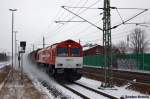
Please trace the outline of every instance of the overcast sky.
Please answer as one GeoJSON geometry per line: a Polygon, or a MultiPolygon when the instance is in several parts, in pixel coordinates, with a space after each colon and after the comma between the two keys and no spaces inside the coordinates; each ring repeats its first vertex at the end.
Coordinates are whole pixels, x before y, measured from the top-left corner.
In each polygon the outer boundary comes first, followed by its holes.
{"type": "MultiPolygon", "coordinates": [[[[69,19],[73,17],[74,16],[70,13],[61,8],[60,6],[64,5],[69,6],[85,6],[87,7],[93,4],[98,1],[100,1],[93,6],[94,7],[103,7],[103,0],[0,0],[0,51],[11,51],[11,12],[8,10],[11,8],[15,8],[19,10],[15,13],[15,26],[13,30],[18,31],[17,36],[17,40],[22,41],[20,40],[27,41],[27,49],[31,48],[31,45],[34,44],[36,48],[41,47],[42,41],[42,37],[45,36],[46,40],[46,44],[50,44],[64,40],[68,39],[72,39],[77,41],[80,39],[83,44],[87,42],[97,43],[102,44],[102,31],[101,31],[87,23],[71,23],[59,24],[54,23],[54,21],[60,20],[64,21],[69,19]]],[[[150,8],[150,0],[111,0],[111,5],[116,7],[135,8],[150,8]]],[[[112,39],[113,43],[126,39],[126,37],[130,32],[130,31],[136,27],[135,25],[124,25],[114,30],[112,30],[112,39]]],[[[103,11],[99,10],[88,10],[83,13],[79,15],[94,23],[98,26],[102,27],[102,15],[98,15],[103,11]]],[[[131,21],[129,22],[146,22],[150,23],[150,10],[131,21]]],[[[120,13],[124,20],[125,19],[129,18],[141,11],[139,10],[119,10],[120,13]]],[[[112,11],[112,26],[122,22],[121,21],[120,18],[116,11],[112,11]]],[[[86,9],[71,9],[70,7],[70,10],[76,13],[79,13],[86,9]]],[[[141,27],[145,29],[146,29],[147,33],[150,29],[150,27],[141,27]]],[[[77,17],[72,20],[82,20],[77,17]]]]}

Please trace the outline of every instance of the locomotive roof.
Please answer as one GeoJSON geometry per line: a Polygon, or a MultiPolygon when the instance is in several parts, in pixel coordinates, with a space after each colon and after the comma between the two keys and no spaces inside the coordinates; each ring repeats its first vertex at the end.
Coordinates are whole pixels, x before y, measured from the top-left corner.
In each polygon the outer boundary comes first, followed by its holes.
{"type": "Polygon", "coordinates": [[[61,42],[59,43],[79,43],[74,41],[74,40],[69,39],[61,42]]]}
{"type": "MultiPolygon", "coordinates": [[[[43,48],[37,51],[40,52],[41,52],[45,50],[46,49],[50,48],[54,48],[60,44],[67,43],[74,43],[79,44],[79,43],[73,40],[69,39],[68,40],[62,41],[58,43],[56,43],[52,45],[45,48],[43,48]]],[[[81,46],[81,45],[80,44],[80,46],[81,46]]]]}
{"type": "Polygon", "coordinates": [[[79,43],[74,41],[74,40],[69,39],[58,43],[56,43],[52,45],[51,46],[51,47],[56,46],[63,43],[79,43]]]}

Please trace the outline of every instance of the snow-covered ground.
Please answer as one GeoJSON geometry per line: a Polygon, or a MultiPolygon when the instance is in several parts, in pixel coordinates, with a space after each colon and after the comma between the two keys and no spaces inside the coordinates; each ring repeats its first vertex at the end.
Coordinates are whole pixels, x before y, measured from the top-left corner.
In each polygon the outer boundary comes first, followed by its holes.
{"type": "Polygon", "coordinates": [[[49,94],[49,90],[45,87],[42,85],[41,84],[39,81],[34,81],[33,83],[36,89],[44,95],[45,95],[45,99],[54,99],[53,95],[50,93],[49,94]]]}
{"type": "MultiPolygon", "coordinates": [[[[1,69],[6,66],[10,65],[10,63],[8,62],[0,62],[0,69],[1,69]]],[[[0,91],[2,87],[3,87],[4,83],[5,82],[3,82],[1,83],[0,84],[0,91]]]]}
{"type": "Polygon", "coordinates": [[[35,88],[29,78],[25,75],[23,75],[23,79],[24,78],[21,82],[20,76],[20,73],[18,71],[14,71],[13,73],[13,80],[10,79],[12,76],[9,76],[6,82],[5,83],[5,84],[0,91],[1,91],[0,94],[0,99],[51,99],[49,98],[44,94],[35,89],[35,88]],[[23,81],[23,84],[22,82],[23,81]],[[46,97],[48,98],[45,98],[46,97]]]}
{"type": "MultiPolygon", "coordinates": [[[[48,82],[49,85],[57,89],[58,90],[69,99],[82,99],[82,98],[72,92],[67,89],[63,87],[59,84],[52,78],[48,76],[45,72],[41,72],[43,71],[38,69],[40,68],[38,68],[29,62],[28,61],[26,58],[28,57],[25,57],[24,63],[23,67],[24,65],[24,70],[29,76],[32,80],[35,85],[39,85],[40,86],[38,79],[39,81],[39,79],[44,81],[48,82]]],[[[43,87],[42,90],[44,90],[48,95],[48,91],[47,89],[43,87]]],[[[48,96],[49,96],[53,99],[54,99],[54,96],[51,95],[51,93],[50,92],[48,96]]],[[[56,97],[59,99],[62,97],[56,97]]],[[[41,87],[38,88],[41,89],[41,87]]]]}
{"type": "Polygon", "coordinates": [[[126,89],[125,89],[128,85],[121,87],[116,87],[116,86],[113,88],[118,90],[106,90],[98,89],[99,86],[100,88],[101,83],[102,82],[90,79],[83,77],[81,79],[77,81],[79,83],[89,87],[103,92],[109,94],[113,96],[118,97],[118,98],[124,96],[122,97],[131,96],[135,96],[136,97],[141,96],[145,96],[149,97],[149,98],[143,98],[145,99],[149,99],[150,98],[150,97],[150,96],[143,94],[141,94],[141,93],[126,89]]]}

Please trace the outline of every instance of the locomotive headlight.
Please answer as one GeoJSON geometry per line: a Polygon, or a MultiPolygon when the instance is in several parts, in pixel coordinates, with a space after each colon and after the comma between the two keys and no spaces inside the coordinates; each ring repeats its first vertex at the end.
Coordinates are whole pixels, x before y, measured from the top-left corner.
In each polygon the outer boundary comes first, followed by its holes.
{"type": "Polygon", "coordinates": [[[81,66],[81,64],[76,64],[76,66],[81,66]]]}
{"type": "Polygon", "coordinates": [[[63,66],[63,64],[59,63],[58,62],[57,66],[63,66]]]}

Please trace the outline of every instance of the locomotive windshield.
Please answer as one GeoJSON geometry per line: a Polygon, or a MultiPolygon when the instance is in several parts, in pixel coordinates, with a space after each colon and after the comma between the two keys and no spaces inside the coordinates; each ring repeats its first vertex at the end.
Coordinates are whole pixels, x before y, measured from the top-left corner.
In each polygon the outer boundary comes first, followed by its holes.
{"type": "Polygon", "coordinates": [[[78,48],[71,48],[71,51],[72,55],[70,56],[80,56],[80,49],[78,48]]]}
{"type": "Polygon", "coordinates": [[[68,56],[68,52],[67,48],[58,48],[57,52],[57,56],[63,56],[61,57],[65,56],[68,56]]]}

